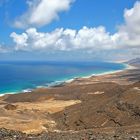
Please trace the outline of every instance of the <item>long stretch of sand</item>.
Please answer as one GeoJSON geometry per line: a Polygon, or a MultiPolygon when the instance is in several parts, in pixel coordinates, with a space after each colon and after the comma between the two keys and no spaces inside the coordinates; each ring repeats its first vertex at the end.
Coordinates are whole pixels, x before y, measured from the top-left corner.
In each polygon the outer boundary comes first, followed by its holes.
{"type": "MultiPolygon", "coordinates": [[[[59,82],[61,83],[55,86],[57,86],[62,85],[60,84],[67,83],[68,84],[74,82],[78,79],[83,79],[81,80],[86,79],[87,80],[92,78],[94,76],[103,76],[107,75],[107,76],[111,74],[116,74],[124,71],[125,70],[131,70],[138,69],[134,66],[129,65],[127,64],[123,64],[127,67],[125,69],[113,71],[106,72],[99,74],[92,74],[88,76],[78,77],[72,78],[74,79],[69,79],[65,81],[60,82],[62,81],[59,82]]],[[[8,92],[6,93],[0,94],[0,97],[3,96],[11,94],[17,94],[21,92],[8,92]]],[[[24,93],[27,93],[32,92],[31,88],[29,91],[28,89],[26,90],[21,91],[24,93]]],[[[41,86],[37,86],[37,89],[44,88],[48,88],[50,87],[41,86]]]]}
{"type": "Polygon", "coordinates": [[[40,133],[43,131],[47,132],[50,131],[63,132],[84,130],[89,129],[93,129],[97,132],[101,129],[106,133],[107,131],[111,133],[115,131],[117,127],[125,128],[125,130],[131,131],[131,129],[136,130],[140,129],[140,101],[139,103],[140,97],[140,71],[139,67],[135,67],[129,66],[125,70],[96,76],[92,76],[84,78],[77,78],[74,80],[65,83],[58,86],[47,88],[39,88],[30,92],[15,94],[8,94],[0,97],[0,127],[15,130],[17,130],[28,133],[40,133]]]}

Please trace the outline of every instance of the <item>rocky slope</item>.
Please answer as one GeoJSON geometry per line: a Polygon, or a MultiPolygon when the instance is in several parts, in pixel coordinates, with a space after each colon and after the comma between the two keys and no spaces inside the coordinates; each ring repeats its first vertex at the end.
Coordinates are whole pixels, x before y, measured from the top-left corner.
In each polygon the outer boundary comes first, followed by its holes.
{"type": "MultiPolygon", "coordinates": [[[[27,138],[34,139],[53,139],[51,140],[68,139],[92,139],[114,139],[132,139],[136,137],[138,139],[140,135],[140,82],[129,85],[120,85],[113,83],[97,83],[79,86],[72,85],[68,85],[64,87],[59,87],[51,89],[48,91],[51,95],[41,90],[38,96],[32,101],[33,107],[29,102],[29,96],[24,98],[24,95],[17,95],[16,99],[11,97],[16,95],[11,95],[3,100],[5,105],[1,111],[5,112],[3,115],[11,111],[13,112],[10,117],[10,119],[15,112],[16,114],[14,116],[15,122],[20,120],[22,121],[15,124],[15,131],[11,131],[3,129],[0,131],[1,135],[1,139],[5,137],[12,137],[12,139],[23,139],[27,138]],[[17,131],[19,126],[22,127],[21,123],[25,122],[28,123],[30,120],[29,127],[30,125],[34,126],[34,129],[40,129],[31,124],[34,122],[33,118],[34,114],[40,115],[40,120],[42,119],[44,123],[43,126],[47,129],[44,129],[44,133],[29,135],[17,131]],[[56,111],[52,110],[50,111],[47,105],[50,105],[45,102],[46,107],[43,108],[42,102],[47,100],[50,102],[47,98],[53,98],[59,103],[59,101],[67,101],[80,101],[80,102],[68,105],[61,109],[56,111]],[[55,127],[49,130],[49,126],[46,120],[50,119],[55,122],[55,127]],[[27,104],[26,109],[22,108],[27,104]],[[18,110],[23,109],[22,113],[18,110]],[[44,110],[46,115],[44,119],[44,110]],[[41,103],[41,108],[38,107],[41,103]],[[20,114],[22,115],[22,120],[20,114]],[[28,120],[26,121],[28,115],[28,120]],[[23,96],[22,98],[19,96],[23,96]]],[[[5,125],[8,130],[8,120],[10,125],[12,120],[8,119],[3,126],[4,127],[5,125]]],[[[54,109],[58,109],[57,106],[61,104],[55,104],[56,105],[54,109]]],[[[38,93],[31,93],[32,96],[38,93]]],[[[1,115],[0,119],[5,116],[1,115]]],[[[54,104],[54,101],[50,101],[54,104]]]]}
{"type": "Polygon", "coordinates": [[[137,69],[133,69],[118,73],[103,76],[93,77],[86,79],[77,79],[71,83],[66,84],[59,86],[46,89],[38,89],[30,93],[24,93],[12,95],[7,95],[0,98],[0,140],[67,140],[132,140],[140,140],[140,78],[139,72],[140,70],[138,66],[137,69]]]}
{"type": "Polygon", "coordinates": [[[10,130],[2,128],[0,130],[0,136],[1,140],[138,140],[140,139],[140,135],[139,132],[136,132],[126,133],[120,129],[115,129],[117,130],[113,133],[97,133],[92,130],[86,130],[74,132],[55,132],[45,132],[40,134],[36,134],[28,135],[24,133],[17,131],[10,130]]]}

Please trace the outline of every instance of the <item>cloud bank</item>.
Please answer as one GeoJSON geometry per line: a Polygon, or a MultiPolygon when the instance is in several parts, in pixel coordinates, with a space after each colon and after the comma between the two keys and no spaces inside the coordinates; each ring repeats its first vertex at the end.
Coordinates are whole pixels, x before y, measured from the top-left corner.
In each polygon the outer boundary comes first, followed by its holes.
{"type": "Polygon", "coordinates": [[[27,3],[29,7],[28,11],[26,12],[21,16],[16,19],[14,23],[14,26],[20,28],[26,28],[30,26],[42,26],[46,25],[50,23],[54,20],[59,18],[58,14],[61,12],[69,10],[69,9],[71,5],[74,1],[75,0],[27,0],[27,3]]]}
{"type": "Polygon", "coordinates": [[[118,42],[118,46],[128,47],[135,48],[139,48],[140,46],[140,1],[139,1],[137,2],[136,2],[133,8],[129,9],[125,9],[124,14],[125,24],[119,27],[119,29],[118,33],[115,34],[116,37],[118,42]]]}
{"type": "Polygon", "coordinates": [[[101,27],[93,28],[84,27],[78,31],[70,29],[62,29],[64,28],[57,29],[52,32],[48,33],[38,32],[37,31],[35,28],[31,28],[27,29],[25,33],[23,33],[20,35],[16,34],[15,32],[10,35],[13,39],[13,40],[16,44],[16,49],[19,50],[56,50],[67,51],[83,49],[89,50],[92,49],[99,49],[97,50],[104,49],[113,49],[111,48],[115,47],[115,43],[114,36],[112,36],[108,33],[106,31],[104,27],[100,26],[101,27]]]}
{"type": "MultiPolygon", "coordinates": [[[[138,50],[140,46],[140,2],[136,2],[133,8],[129,9],[125,9],[124,13],[124,17],[125,23],[118,28],[118,32],[115,33],[111,35],[109,32],[107,32],[104,26],[100,26],[95,28],[89,28],[85,26],[79,30],[67,29],[60,28],[58,29],[53,30],[55,31],[44,33],[46,32],[38,32],[36,28],[31,28],[27,29],[24,33],[20,34],[18,34],[14,32],[10,35],[15,43],[16,45],[16,50],[27,50],[25,51],[37,50],[42,51],[47,50],[47,51],[51,50],[67,51],[80,50],[91,51],[102,50],[129,49],[133,49],[138,50]]],[[[66,5],[70,4],[70,1],[66,1],[64,0],[67,4],[66,5]]],[[[43,0],[40,2],[44,2],[43,0]]]]}
{"type": "MultiPolygon", "coordinates": [[[[22,52],[29,54],[34,53],[43,52],[43,55],[51,54],[52,56],[59,53],[62,57],[71,56],[75,54],[76,57],[81,55],[82,57],[86,57],[90,56],[100,58],[100,57],[107,58],[111,59],[115,57],[118,58],[131,58],[140,56],[140,3],[139,1],[134,4],[133,8],[124,10],[124,23],[118,27],[118,31],[113,34],[109,33],[104,26],[94,27],[90,27],[85,26],[78,30],[70,29],[58,28],[51,32],[39,32],[37,28],[27,28],[23,33],[19,34],[15,32],[11,33],[10,36],[15,45],[10,47],[5,47],[5,45],[0,45],[0,53],[7,53],[11,52],[16,54],[22,52]]],[[[25,20],[28,24],[28,26],[35,24],[30,22],[31,18],[27,19],[24,17],[32,17],[33,14],[38,8],[41,3],[45,1],[41,0],[39,1],[35,0],[38,4],[28,0],[28,4],[31,9],[24,16],[20,18],[19,23],[25,18],[25,20]]],[[[55,19],[58,15],[58,11],[60,12],[61,10],[56,10],[55,14],[53,14],[57,16],[53,16],[52,20],[39,22],[41,20],[36,20],[36,25],[41,26],[45,24],[50,22],[55,19]]],[[[66,6],[69,8],[72,1],[68,0],[66,6]]],[[[41,15],[37,19],[43,19],[41,15]]],[[[24,26],[25,21],[22,25],[24,26]]]]}

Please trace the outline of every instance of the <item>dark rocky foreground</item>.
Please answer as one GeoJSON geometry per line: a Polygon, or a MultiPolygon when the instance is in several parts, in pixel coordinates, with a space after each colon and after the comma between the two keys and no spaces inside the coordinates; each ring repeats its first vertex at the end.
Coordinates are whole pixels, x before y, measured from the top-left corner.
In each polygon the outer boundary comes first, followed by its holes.
{"type": "MultiPolygon", "coordinates": [[[[137,69],[133,69],[121,72],[121,73],[103,76],[88,78],[90,79],[77,79],[71,83],[47,89],[38,89],[30,93],[10,95],[5,96],[1,98],[0,107],[0,119],[12,124],[12,129],[10,131],[11,125],[7,125],[2,122],[0,124],[2,126],[0,130],[0,140],[140,140],[140,70],[139,66],[138,59],[137,59],[130,62],[131,65],[137,66],[137,69]],[[50,119],[54,121],[56,125],[50,130],[48,124],[44,123],[41,125],[46,128],[46,131],[41,131],[41,133],[28,133],[28,134],[18,131],[23,126],[18,124],[28,124],[32,124],[33,120],[36,119],[36,115],[40,117],[43,121],[50,119]],[[77,100],[81,102],[68,106],[61,110],[56,110],[59,108],[55,108],[54,113],[49,113],[47,108],[36,108],[35,103],[46,103],[52,100],[61,101],[65,102],[66,101],[77,100]],[[34,105],[30,108],[28,108],[30,104],[34,105]],[[27,104],[27,108],[22,107],[27,104]],[[13,121],[15,121],[15,125],[13,125],[13,121]],[[14,120],[11,120],[13,116],[14,120]],[[3,128],[6,127],[7,129],[3,128]]],[[[37,124],[37,128],[39,127],[37,124]]]]}
{"type": "Polygon", "coordinates": [[[96,133],[92,130],[86,130],[74,132],[57,132],[43,133],[36,135],[28,135],[21,132],[9,130],[2,128],[0,130],[0,136],[1,140],[139,140],[140,138],[140,134],[139,132],[135,132],[127,133],[123,132],[122,130],[118,128],[114,133],[115,134],[112,134],[96,133]]]}

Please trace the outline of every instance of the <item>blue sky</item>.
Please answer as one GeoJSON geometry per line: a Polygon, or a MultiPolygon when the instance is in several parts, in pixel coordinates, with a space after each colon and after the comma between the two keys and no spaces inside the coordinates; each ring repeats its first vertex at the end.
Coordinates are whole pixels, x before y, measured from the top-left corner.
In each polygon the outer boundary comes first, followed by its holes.
{"type": "MultiPolygon", "coordinates": [[[[132,55],[136,54],[137,57],[139,48],[139,44],[124,44],[124,42],[128,40],[121,40],[122,44],[117,43],[117,45],[109,45],[113,42],[114,44],[114,37],[116,42],[122,38],[122,35],[129,33],[130,28],[130,23],[135,24],[134,20],[130,17],[139,13],[138,7],[140,6],[139,1],[133,0],[110,0],[106,1],[102,0],[63,0],[63,2],[60,0],[52,0],[55,2],[51,5],[48,4],[50,0],[46,0],[48,3],[43,0],[0,0],[0,41],[1,51],[1,59],[22,59],[26,58],[33,59],[37,57],[43,59],[54,59],[58,57],[62,59],[67,57],[72,58],[72,56],[78,56],[79,60],[80,58],[86,59],[88,53],[88,59],[102,58],[100,56],[106,57],[106,54],[114,55],[116,51],[116,59],[123,59],[127,58],[126,52],[128,52],[132,55]],[[63,28],[63,31],[58,31],[62,33],[61,34],[54,43],[50,44],[46,43],[51,36],[51,32],[55,32],[53,36],[59,33],[55,30],[63,28]],[[37,41],[42,43],[42,47],[36,46],[36,44],[30,42],[35,39],[39,39],[37,41]],[[44,11],[39,9],[42,3],[47,7],[44,11]],[[86,35],[85,38],[86,38],[84,42],[80,41],[84,36],[84,30],[86,35]],[[38,35],[34,38],[31,36],[31,32],[38,35]],[[77,32],[79,31],[83,33],[82,35],[77,33],[74,34],[74,31],[77,32]],[[60,7],[55,5],[56,4],[61,3],[63,6],[60,7]],[[43,38],[39,38],[41,33],[44,35],[43,38]],[[85,41],[93,43],[91,44],[87,43],[87,47],[85,41]],[[102,45],[102,38],[105,41],[102,45]],[[56,46],[51,45],[57,42],[56,46]],[[100,36],[96,39],[96,34],[100,36]],[[80,48],[83,44],[84,43],[86,45],[80,48]],[[132,10],[133,8],[133,13],[129,14],[132,10]],[[17,41],[21,39],[22,43],[17,41]],[[96,47],[97,45],[102,47],[97,48],[96,47]],[[120,54],[120,52],[125,52],[124,54],[120,54]],[[43,18],[47,18],[44,22],[43,18]],[[49,32],[49,36],[45,35],[49,32]],[[117,33],[119,37],[116,39],[117,33]],[[119,47],[118,48],[114,50],[115,47],[119,47]],[[49,15],[52,18],[48,18],[49,15]],[[134,21],[130,21],[131,18],[134,21]],[[68,28],[71,31],[67,31],[68,28]],[[41,11],[44,15],[42,16],[41,11]],[[29,30],[28,33],[25,31],[29,30]],[[107,53],[102,53],[105,51],[107,53]],[[67,36],[70,35],[70,38],[67,36]],[[8,48],[8,50],[4,51],[8,48]],[[52,54],[56,54],[55,56],[52,54]]],[[[138,35],[131,42],[137,41],[138,35]]],[[[138,16],[137,22],[139,22],[139,14],[138,16]]],[[[128,35],[129,40],[132,38],[128,35]]],[[[133,29],[134,35],[135,33],[135,29],[133,29]]]]}

